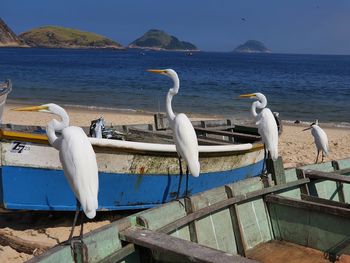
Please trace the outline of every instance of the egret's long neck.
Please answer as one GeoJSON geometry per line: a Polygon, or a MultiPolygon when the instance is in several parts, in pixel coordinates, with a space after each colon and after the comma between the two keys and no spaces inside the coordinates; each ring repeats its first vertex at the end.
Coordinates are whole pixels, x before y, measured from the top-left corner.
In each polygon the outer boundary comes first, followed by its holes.
{"type": "Polygon", "coordinates": [[[257,101],[253,102],[251,108],[251,113],[255,118],[259,116],[258,115],[256,111],[256,109],[262,109],[266,107],[267,106],[267,102],[266,98],[262,97],[257,101]]]}
{"type": "Polygon", "coordinates": [[[169,122],[171,124],[173,120],[174,120],[176,116],[172,109],[172,105],[171,104],[173,96],[177,94],[179,89],[179,81],[178,77],[173,77],[175,78],[172,78],[174,82],[173,88],[169,89],[168,94],[167,92],[166,103],[166,111],[169,122]]]}
{"type": "Polygon", "coordinates": [[[55,119],[54,119],[48,123],[46,132],[48,137],[49,142],[54,148],[58,149],[59,147],[59,142],[58,138],[56,134],[56,131],[61,131],[65,128],[69,126],[69,116],[65,113],[60,114],[60,116],[62,119],[62,121],[60,122],[55,119]]]}

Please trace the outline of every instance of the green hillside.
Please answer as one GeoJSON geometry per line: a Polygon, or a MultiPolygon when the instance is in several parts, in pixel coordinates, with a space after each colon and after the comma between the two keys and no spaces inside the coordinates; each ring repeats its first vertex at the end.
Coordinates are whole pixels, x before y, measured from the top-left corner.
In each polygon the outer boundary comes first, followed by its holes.
{"type": "Polygon", "coordinates": [[[144,48],[160,50],[197,50],[197,47],[191,43],[183,41],[181,41],[177,38],[166,33],[166,32],[160,30],[154,29],[150,29],[152,30],[147,31],[144,35],[132,42],[129,46],[129,48],[144,48]]]}
{"type": "Polygon", "coordinates": [[[36,28],[23,33],[18,36],[25,41],[29,46],[34,47],[62,48],[116,48],[118,49],[123,48],[121,44],[97,34],[88,32],[84,32],[79,30],[61,27],[53,26],[45,26],[36,28]]]}

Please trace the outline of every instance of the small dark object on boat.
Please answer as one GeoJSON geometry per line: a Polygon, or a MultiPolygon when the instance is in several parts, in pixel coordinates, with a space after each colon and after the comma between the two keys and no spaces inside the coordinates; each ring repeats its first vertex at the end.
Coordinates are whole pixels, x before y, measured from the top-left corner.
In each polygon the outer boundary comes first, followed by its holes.
{"type": "Polygon", "coordinates": [[[283,130],[283,127],[281,119],[279,117],[279,112],[273,112],[273,115],[275,119],[278,129],[278,133],[281,134],[283,130]]]}
{"type": "Polygon", "coordinates": [[[102,138],[102,134],[105,128],[104,121],[103,117],[99,117],[101,118],[91,121],[91,124],[89,130],[89,136],[92,137],[98,138],[102,138]]]}

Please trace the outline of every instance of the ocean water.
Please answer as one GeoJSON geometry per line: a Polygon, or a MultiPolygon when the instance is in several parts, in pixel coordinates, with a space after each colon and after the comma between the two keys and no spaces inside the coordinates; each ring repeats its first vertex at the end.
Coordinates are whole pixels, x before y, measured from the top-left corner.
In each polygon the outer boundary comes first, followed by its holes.
{"type": "Polygon", "coordinates": [[[268,107],[273,111],[279,112],[281,119],[309,121],[317,119],[321,122],[350,123],[350,56],[273,54],[242,54],[211,52],[198,52],[189,57],[183,52],[170,52],[136,51],[44,49],[30,49],[0,48],[0,80],[11,79],[13,83],[13,90],[7,99],[28,103],[45,103],[52,102],[64,105],[84,106],[100,108],[110,108],[146,111],[165,111],[165,96],[172,83],[167,77],[146,72],[150,68],[171,68],[177,71],[180,78],[180,92],[173,100],[173,108],[175,112],[195,113],[211,115],[222,115],[233,118],[242,119],[250,117],[251,100],[237,98],[241,93],[263,92],[268,100],[268,107]]]}

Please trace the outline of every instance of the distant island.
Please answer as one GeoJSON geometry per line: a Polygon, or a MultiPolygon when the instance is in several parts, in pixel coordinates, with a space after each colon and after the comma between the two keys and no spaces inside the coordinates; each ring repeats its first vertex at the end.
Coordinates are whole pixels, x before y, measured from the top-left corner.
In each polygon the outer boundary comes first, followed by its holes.
{"type": "Polygon", "coordinates": [[[235,48],[233,52],[242,53],[271,53],[271,50],[266,47],[265,46],[262,42],[255,40],[248,40],[248,41],[241,45],[240,45],[236,48],[235,48]]]}
{"type": "Polygon", "coordinates": [[[56,48],[104,48],[123,49],[123,46],[115,41],[94,33],[80,31],[80,30],[55,26],[44,26],[42,27],[36,28],[23,33],[19,35],[19,38],[23,40],[28,46],[33,47],[56,48]]]}
{"type": "Polygon", "coordinates": [[[199,49],[193,44],[188,42],[182,41],[175,37],[170,35],[163,31],[155,29],[150,29],[152,30],[147,31],[144,35],[134,41],[130,44],[129,44],[128,48],[139,48],[143,49],[162,50],[177,50],[196,51],[199,49]]]}

